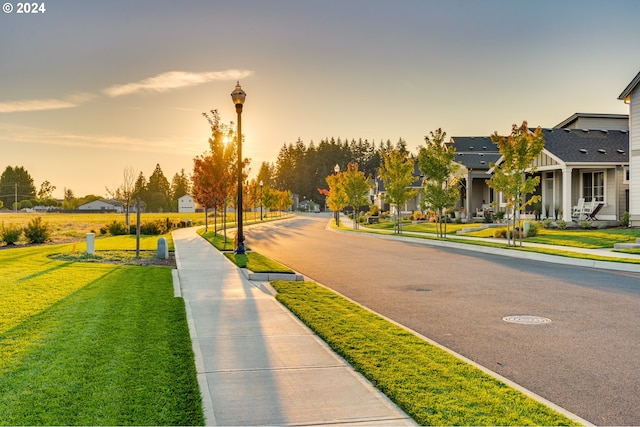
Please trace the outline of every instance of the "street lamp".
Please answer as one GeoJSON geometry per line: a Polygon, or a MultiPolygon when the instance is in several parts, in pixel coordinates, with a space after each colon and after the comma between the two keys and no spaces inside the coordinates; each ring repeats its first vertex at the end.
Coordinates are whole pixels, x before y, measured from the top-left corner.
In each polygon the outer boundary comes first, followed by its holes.
{"type": "MultiPolygon", "coordinates": [[[[334,213],[335,220],[337,228],[338,226],[339,228],[339,212],[336,208],[336,210],[334,213]]],[[[336,164],[334,168],[334,171],[337,176],[340,171],[340,167],[339,164],[336,164]]]]}
{"type": "Polygon", "coordinates": [[[262,179],[259,183],[260,189],[260,219],[262,222],[263,218],[263,182],[262,179]]]}
{"type": "Polygon", "coordinates": [[[237,246],[235,252],[237,255],[241,255],[245,254],[243,227],[243,212],[242,189],[242,140],[241,115],[244,102],[247,94],[242,90],[238,80],[234,91],[231,94],[232,100],[235,106],[237,114],[237,150],[238,154],[237,175],[237,228],[237,246]]]}

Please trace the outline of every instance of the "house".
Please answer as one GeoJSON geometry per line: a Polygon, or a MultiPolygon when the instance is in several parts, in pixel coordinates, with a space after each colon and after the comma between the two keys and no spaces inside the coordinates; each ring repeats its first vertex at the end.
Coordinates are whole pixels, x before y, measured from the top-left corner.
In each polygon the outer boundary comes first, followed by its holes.
{"type": "Polygon", "coordinates": [[[545,146],[542,153],[532,164],[537,167],[537,174],[541,177],[538,192],[542,197],[543,216],[554,217],[556,212],[566,221],[571,221],[572,207],[578,203],[578,199],[582,198],[587,202],[595,202],[604,204],[597,217],[600,220],[619,220],[628,208],[628,193],[629,135],[627,130],[609,130],[604,122],[601,129],[554,128],[542,130],[545,140],[545,146]]]}
{"type": "Polygon", "coordinates": [[[122,203],[115,200],[107,200],[103,199],[101,200],[95,200],[84,204],[79,206],[78,210],[84,211],[99,212],[107,212],[122,213],[124,210],[122,203]]]}
{"type": "Polygon", "coordinates": [[[461,198],[458,206],[463,212],[467,212],[470,217],[473,217],[477,211],[483,209],[483,205],[487,205],[494,201],[493,189],[488,186],[486,182],[490,177],[488,174],[491,163],[495,163],[501,157],[497,145],[492,141],[490,137],[475,137],[451,137],[449,143],[453,145],[456,151],[456,155],[455,162],[461,165],[464,178],[461,183],[460,194],[461,198]]]}
{"type": "Polygon", "coordinates": [[[423,185],[423,176],[419,168],[419,164],[417,158],[414,161],[414,170],[412,174],[414,180],[410,186],[410,188],[417,190],[415,196],[407,201],[403,206],[398,207],[390,205],[385,199],[386,195],[386,190],[384,182],[380,176],[378,176],[373,180],[369,196],[371,203],[379,208],[383,212],[389,212],[393,215],[397,215],[399,213],[409,213],[422,210],[421,207],[421,192],[419,191],[423,185]]]}
{"type": "Polygon", "coordinates": [[[178,198],[178,213],[195,213],[196,209],[196,205],[193,196],[187,194],[178,198]]]}
{"type": "MultiPolygon", "coordinates": [[[[571,221],[572,208],[582,197],[587,202],[604,203],[597,217],[601,220],[619,220],[628,208],[629,186],[629,136],[627,115],[576,113],[552,128],[543,129],[546,147],[532,166],[536,166],[540,182],[536,194],[541,195],[540,216],[571,221]]],[[[461,188],[461,207],[472,216],[485,205],[494,202],[500,207],[507,205],[500,194],[494,194],[486,182],[490,177],[490,163],[497,163],[500,157],[497,146],[487,137],[451,137],[451,143],[456,147],[456,161],[465,168],[466,177],[461,188]]]]}
{"type": "Polygon", "coordinates": [[[629,206],[629,225],[635,227],[640,226],[640,73],[638,73],[618,97],[619,100],[623,100],[626,104],[629,104],[629,140],[630,144],[628,149],[630,156],[629,167],[630,171],[629,206]]]}

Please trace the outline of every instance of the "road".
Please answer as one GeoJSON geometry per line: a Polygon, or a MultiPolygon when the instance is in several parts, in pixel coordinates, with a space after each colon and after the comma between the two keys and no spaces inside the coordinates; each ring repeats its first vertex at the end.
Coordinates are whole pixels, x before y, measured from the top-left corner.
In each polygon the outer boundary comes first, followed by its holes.
{"type": "Polygon", "coordinates": [[[391,241],[368,235],[326,230],[329,217],[322,215],[308,215],[245,228],[245,234],[248,247],[282,263],[312,279],[504,376],[596,425],[639,425],[640,418],[640,274],[600,270],[525,260],[401,241],[391,241]],[[512,315],[532,315],[552,319],[548,324],[528,325],[506,323],[503,318],[512,315]]]}

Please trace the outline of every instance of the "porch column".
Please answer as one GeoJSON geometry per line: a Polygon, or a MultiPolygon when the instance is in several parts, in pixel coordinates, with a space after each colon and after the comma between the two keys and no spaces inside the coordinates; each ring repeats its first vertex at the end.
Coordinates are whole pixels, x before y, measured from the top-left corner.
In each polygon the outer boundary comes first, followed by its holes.
{"type": "Polygon", "coordinates": [[[467,213],[467,222],[471,222],[473,215],[471,211],[472,189],[472,185],[471,170],[469,170],[467,174],[466,193],[466,204],[465,209],[467,213]]]}
{"type": "Polygon", "coordinates": [[[571,214],[572,210],[571,178],[572,176],[572,168],[563,168],[562,171],[562,219],[568,222],[572,220],[571,214]]]}

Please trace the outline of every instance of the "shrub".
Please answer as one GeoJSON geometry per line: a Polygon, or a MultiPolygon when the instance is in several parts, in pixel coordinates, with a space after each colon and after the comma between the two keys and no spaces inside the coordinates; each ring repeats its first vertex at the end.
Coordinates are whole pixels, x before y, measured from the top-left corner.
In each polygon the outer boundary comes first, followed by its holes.
{"type": "Polygon", "coordinates": [[[590,221],[585,220],[581,220],[579,223],[579,227],[582,229],[590,229],[592,224],[591,223],[590,221]]]}
{"type": "Polygon", "coordinates": [[[551,218],[547,218],[543,220],[542,223],[543,228],[547,229],[551,228],[553,221],[551,218]]]}
{"type": "Polygon", "coordinates": [[[412,215],[412,219],[415,221],[426,220],[426,216],[423,212],[419,211],[414,211],[412,215]]]}
{"type": "Polygon", "coordinates": [[[505,228],[501,228],[497,229],[494,229],[493,233],[493,237],[496,238],[505,238],[506,240],[507,233],[507,229],[505,228]]]}
{"type": "Polygon", "coordinates": [[[371,205],[369,210],[368,215],[373,216],[378,216],[379,214],[379,207],[376,205],[371,205]]]}
{"type": "Polygon", "coordinates": [[[3,241],[8,245],[14,245],[20,238],[22,234],[22,229],[14,224],[11,224],[6,228],[3,223],[0,229],[0,242],[3,241]]]}
{"type": "Polygon", "coordinates": [[[27,239],[28,243],[43,243],[51,239],[51,231],[49,227],[48,223],[43,223],[41,217],[37,217],[32,219],[24,230],[24,234],[27,239]]]}
{"type": "Polygon", "coordinates": [[[503,211],[498,211],[493,214],[493,217],[496,222],[501,222],[503,221],[505,216],[505,212],[503,211]]]}
{"type": "Polygon", "coordinates": [[[556,224],[559,229],[566,229],[567,225],[566,221],[562,220],[558,220],[557,222],[556,220],[556,224]]]}
{"type": "Polygon", "coordinates": [[[529,224],[529,228],[526,237],[534,237],[538,235],[539,227],[539,223],[537,222],[530,222],[529,224]]]}
{"type": "Polygon", "coordinates": [[[624,226],[628,226],[629,224],[629,212],[625,212],[622,217],[621,221],[621,225],[624,226]]]}
{"type": "Polygon", "coordinates": [[[160,235],[165,233],[168,231],[166,227],[166,221],[161,220],[157,220],[152,222],[142,223],[140,226],[140,233],[144,235],[160,235]]]}
{"type": "Polygon", "coordinates": [[[125,224],[121,222],[118,222],[114,220],[114,221],[106,226],[107,231],[113,236],[130,234],[129,233],[125,224]]]}

